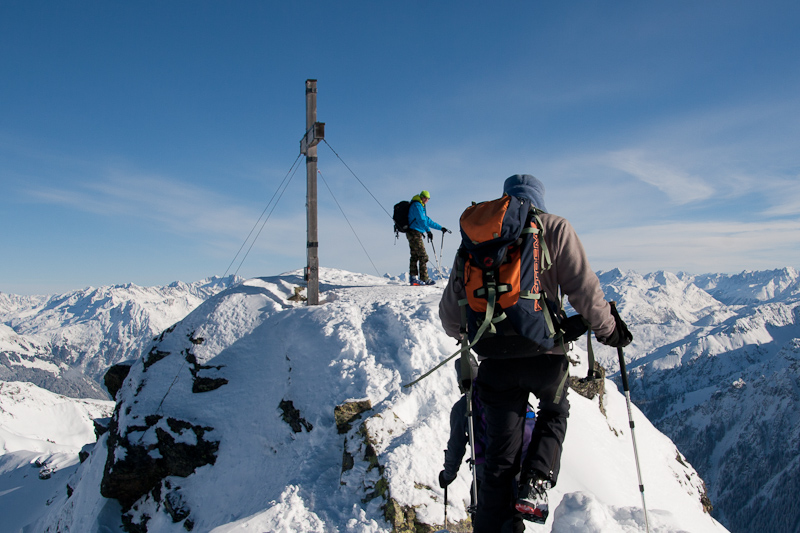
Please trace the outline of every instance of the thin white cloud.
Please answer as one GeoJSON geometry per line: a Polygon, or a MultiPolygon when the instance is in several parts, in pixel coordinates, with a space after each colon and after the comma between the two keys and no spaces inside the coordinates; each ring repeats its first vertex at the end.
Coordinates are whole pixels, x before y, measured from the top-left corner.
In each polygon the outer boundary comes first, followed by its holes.
{"type": "Polygon", "coordinates": [[[672,224],[644,225],[638,227],[616,228],[602,232],[585,232],[581,237],[594,267],[601,269],[620,267],[647,272],[659,270],[676,271],[682,270],[696,273],[719,272],[766,269],[800,265],[800,220],[786,220],[763,222],[743,220],[735,222],[680,222],[672,224]]]}
{"type": "Polygon", "coordinates": [[[663,192],[672,203],[680,205],[707,199],[715,195],[715,189],[698,176],[691,174],[687,171],[676,167],[672,164],[661,160],[643,150],[632,150],[615,151],[608,155],[608,164],[613,168],[623,171],[663,192]]]}
{"type": "MultiPolygon", "coordinates": [[[[103,216],[126,216],[156,225],[170,232],[183,235],[204,234],[242,238],[257,220],[258,212],[251,206],[245,206],[241,203],[211,190],[194,185],[161,177],[117,175],[102,181],[83,182],[71,188],[37,186],[26,191],[29,196],[42,202],[66,206],[81,211],[103,216]]],[[[283,220],[271,222],[283,226],[287,219],[282,215],[283,220]]]]}
{"type": "Polygon", "coordinates": [[[765,212],[766,215],[779,217],[800,215],[800,176],[796,176],[793,180],[778,180],[771,182],[764,191],[765,195],[771,200],[771,206],[765,212]]]}
{"type": "Polygon", "coordinates": [[[653,120],[636,130],[609,136],[601,145],[582,152],[572,153],[539,162],[543,180],[555,194],[553,204],[564,199],[586,205],[602,204],[620,216],[644,225],[658,223],[671,216],[669,208],[681,206],[680,217],[692,216],[705,220],[728,220],[735,213],[760,221],[797,216],[800,212],[800,179],[797,175],[796,140],[800,127],[797,117],[797,98],[719,106],[653,120]]]}

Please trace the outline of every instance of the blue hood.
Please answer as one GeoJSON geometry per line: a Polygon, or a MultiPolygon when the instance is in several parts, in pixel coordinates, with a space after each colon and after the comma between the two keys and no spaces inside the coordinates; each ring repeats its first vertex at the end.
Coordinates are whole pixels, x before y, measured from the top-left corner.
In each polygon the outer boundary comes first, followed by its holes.
{"type": "Polygon", "coordinates": [[[542,182],[532,175],[522,174],[518,174],[510,177],[505,180],[503,191],[506,194],[531,200],[533,204],[542,211],[547,212],[544,202],[545,188],[542,182]]]}

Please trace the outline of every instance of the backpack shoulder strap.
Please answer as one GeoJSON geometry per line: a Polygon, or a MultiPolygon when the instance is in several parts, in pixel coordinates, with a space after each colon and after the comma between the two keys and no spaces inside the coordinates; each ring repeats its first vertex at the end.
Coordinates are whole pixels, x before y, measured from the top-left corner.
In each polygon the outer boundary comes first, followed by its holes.
{"type": "MultiPolygon", "coordinates": [[[[458,251],[456,257],[456,278],[465,284],[465,267],[467,259],[467,253],[462,246],[458,251]]],[[[458,300],[461,318],[460,331],[463,346],[465,339],[466,339],[467,331],[467,315],[468,299],[465,297],[458,300]]]]}
{"type": "Polygon", "coordinates": [[[540,237],[539,241],[541,252],[541,271],[544,272],[550,269],[552,262],[550,254],[545,239],[543,224],[539,215],[545,213],[532,205],[530,212],[531,221],[536,227],[531,226],[525,229],[523,233],[531,233],[538,234],[540,237]]]}

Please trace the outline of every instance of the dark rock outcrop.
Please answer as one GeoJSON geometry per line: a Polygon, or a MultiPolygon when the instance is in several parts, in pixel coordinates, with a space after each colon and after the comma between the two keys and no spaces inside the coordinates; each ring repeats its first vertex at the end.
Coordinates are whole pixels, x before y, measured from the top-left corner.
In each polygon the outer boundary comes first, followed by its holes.
{"type": "Polygon", "coordinates": [[[119,434],[117,410],[109,428],[108,454],[101,486],[101,493],[104,497],[116,499],[127,509],[131,507],[138,499],[160,486],[162,480],[168,476],[187,477],[201,466],[215,463],[219,442],[206,439],[206,434],[214,428],[195,425],[185,421],[153,415],[147,416],[141,426],[128,426],[124,434],[119,434]],[[144,435],[156,436],[155,443],[148,444],[153,438],[144,439],[144,435]],[[186,438],[187,431],[193,434],[186,438]]]}
{"type": "Polygon", "coordinates": [[[282,418],[292,429],[295,433],[299,433],[304,429],[309,432],[313,429],[313,425],[302,417],[299,410],[295,408],[292,401],[282,400],[279,404],[279,408],[282,412],[282,418]]]}
{"type": "Polygon", "coordinates": [[[104,376],[104,384],[108,392],[112,398],[115,398],[117,393],[120,389],[125,379],[129,374],[133,361],[125,361],[111,366],[106,372],[104,376]]]}

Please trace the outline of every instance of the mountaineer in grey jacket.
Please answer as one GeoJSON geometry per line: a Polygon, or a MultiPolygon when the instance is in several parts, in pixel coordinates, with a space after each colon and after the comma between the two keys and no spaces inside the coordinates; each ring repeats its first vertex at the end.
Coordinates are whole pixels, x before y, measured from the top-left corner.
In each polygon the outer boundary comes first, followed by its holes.
{"type": "MultiPolygon", "coordinates": [[[[480,487],[474,532],[479,533],[506,530],[521,531],[519,522],[510,520],[516,514],[511,482],[518,471],[522,474],[516,508],[526,520],[544,523],[548,515],[547,490],[557,483],[569,409],[566,392],[559,394],[568,373],[568,361],[559,344],[547,353],[536,355],[517,337],[496,336],[480,340],[474,349],[480,356],[477,384],[487,423],[488,445],[484,470],[484,480],[480,487]],[[521,457],[522,437],[529,392],[539,398],[539,408],[533,433],[526,457],[521,457]]],[[[539,275],[546,296],[556,302],[565,294],[574,309],[588,322],[600,342],[612,346],[625,346],[632,340],[623,333],[628,330],[618,323],[604,297],[598,278],[591,268],[582,244],[570,223],[563,218],[546,212],[543,183],[531,175],[513,175],[504,182],[504,194],[530,199],[544,213],[540,215],[545,240],[552,262],[551,268],[539,275]]],[[[445,331],[451,337],[460,339],[461,311],[458,302],[466,297],[463,282],[452,274],[439,305],[440,318],[445,331]]]]}

